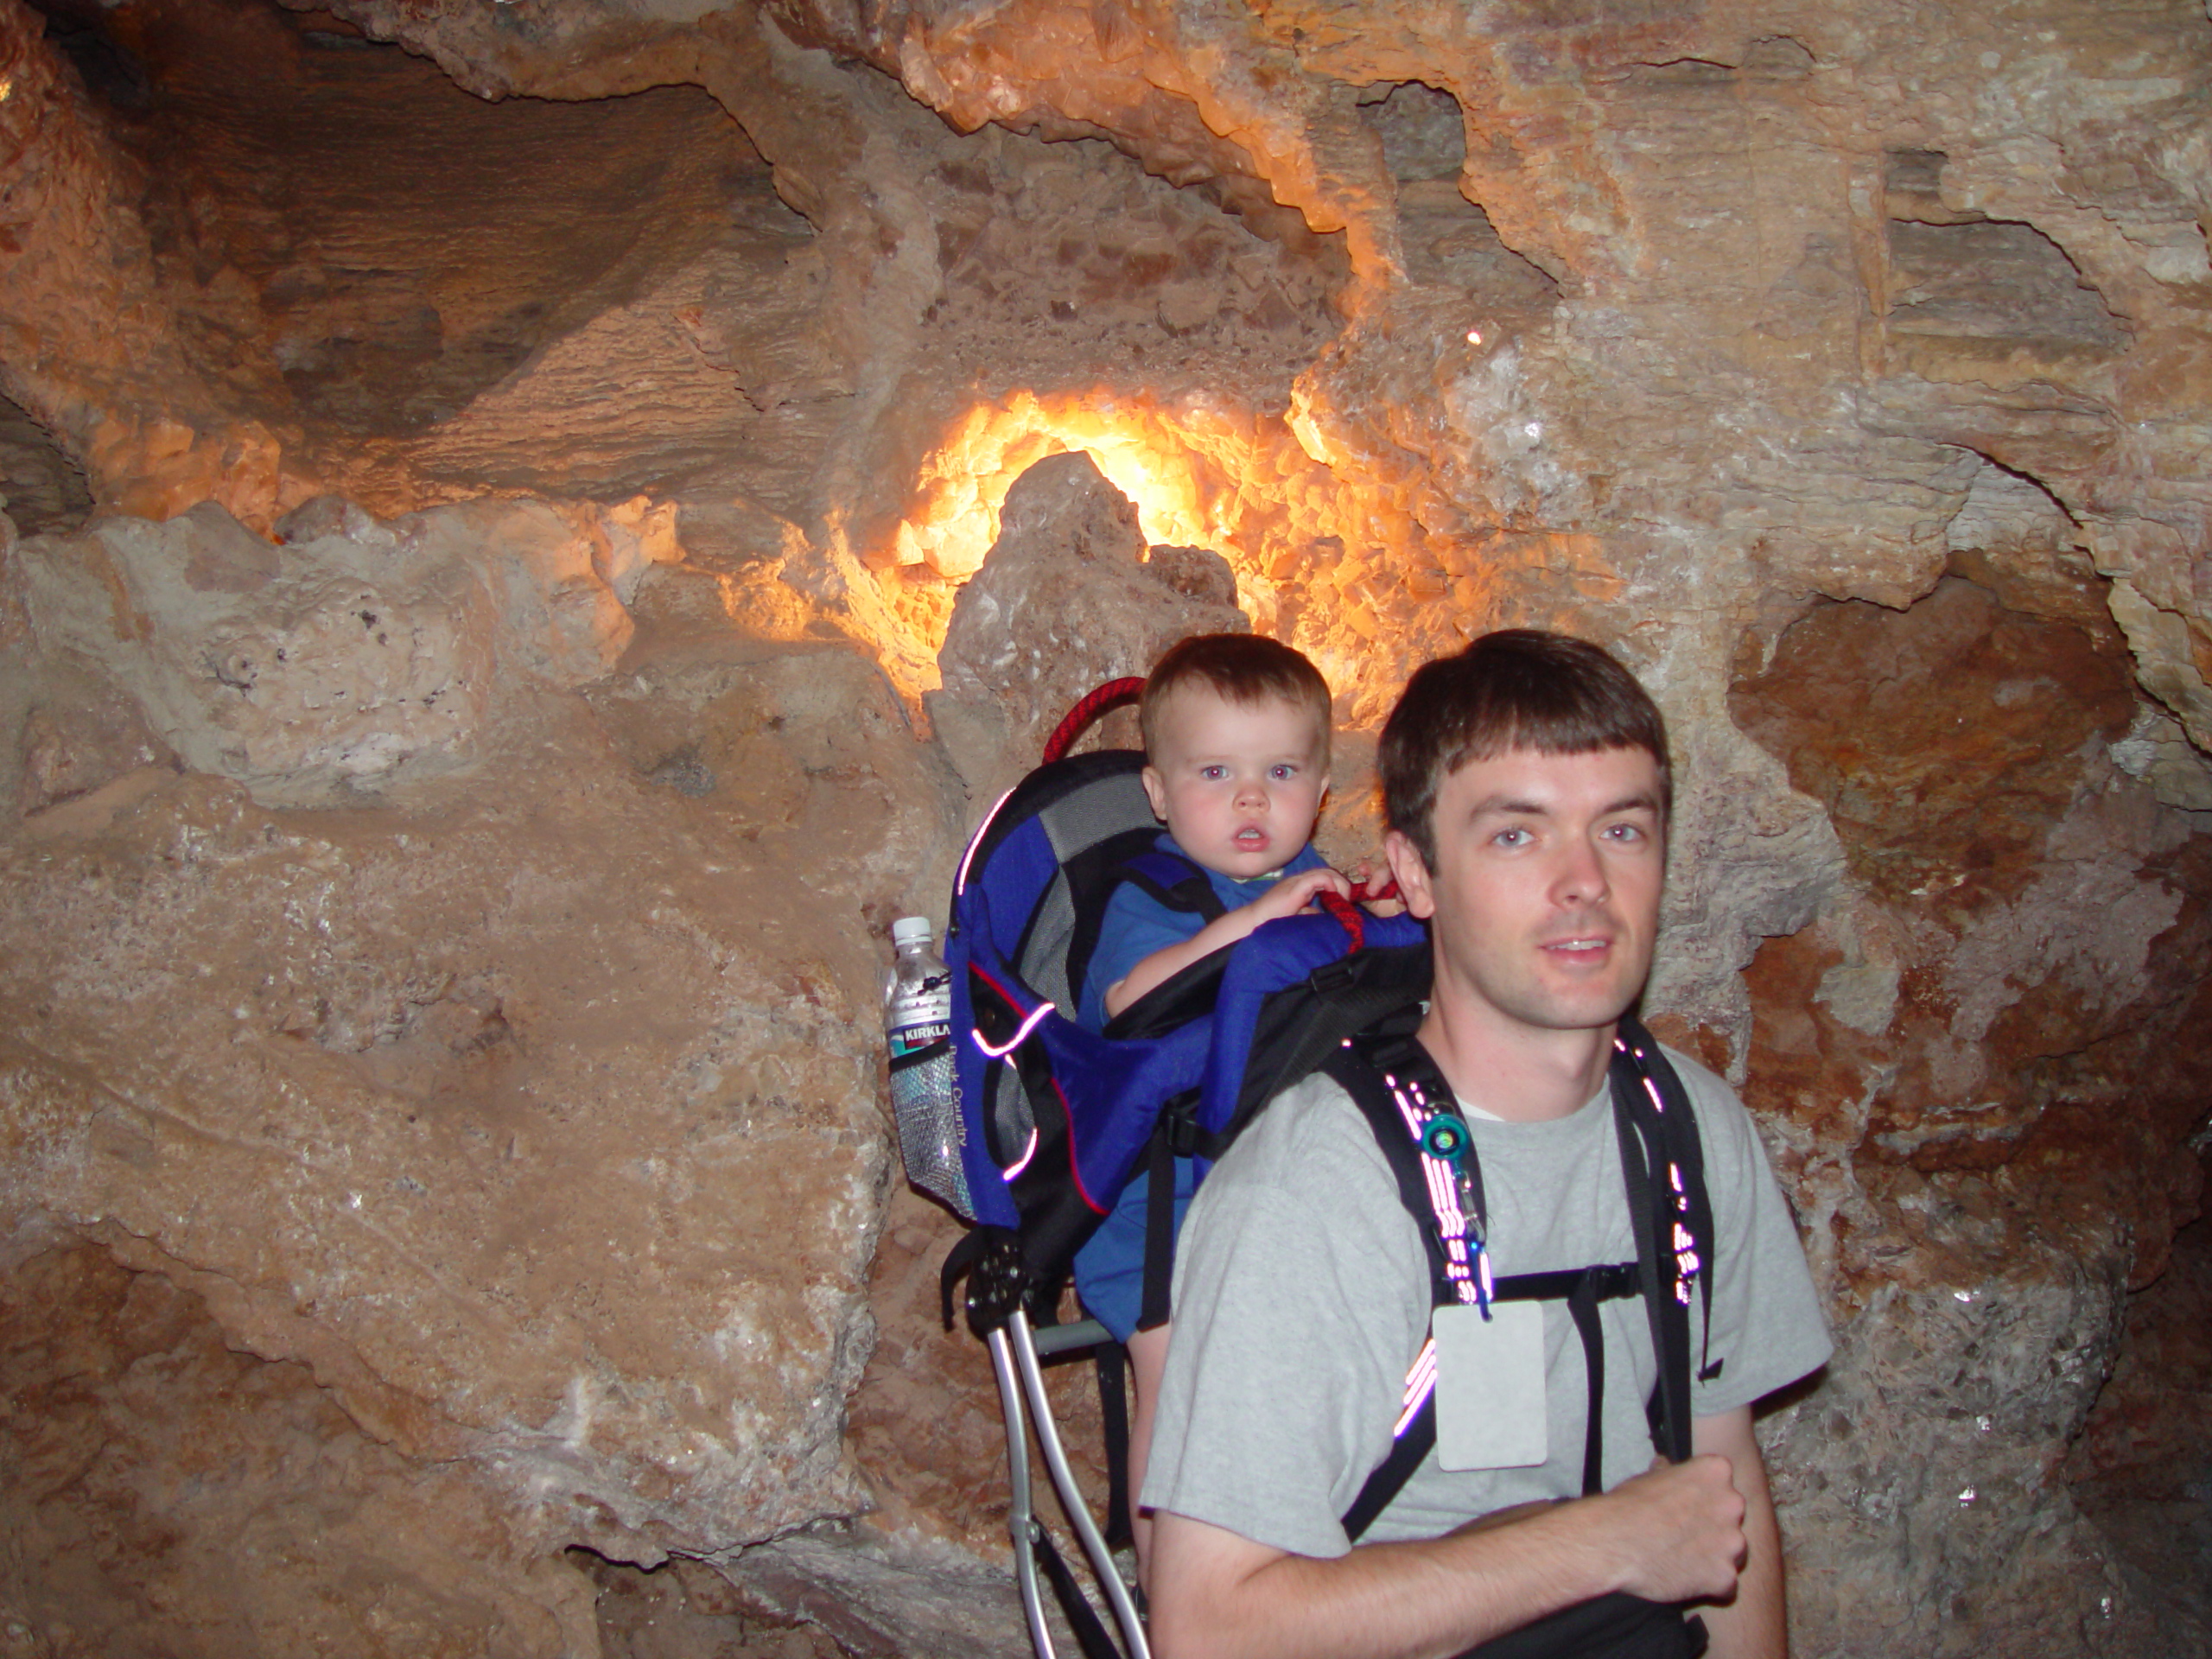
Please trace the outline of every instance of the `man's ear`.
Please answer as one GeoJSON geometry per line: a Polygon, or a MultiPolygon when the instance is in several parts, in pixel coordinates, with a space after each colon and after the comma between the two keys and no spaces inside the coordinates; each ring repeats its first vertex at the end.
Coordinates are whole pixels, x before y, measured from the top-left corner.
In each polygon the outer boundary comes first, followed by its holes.
{"type": "Polygon", "coordinates": [[[1393,830],[1386,832],[1383,845],[1384,856],[1410,914],[1421,920],[1433,916],[1436,907],[1427,868],[1417,848],[1402,832],[1393,830]]]}
{"type": "Polygon", "coordinates": [[[1166,820],[1166,797],[1163,780],[1154,766],[1147,765],[1141,772],[1141,780],[1155,817],[1164,823],[1166,820]]]}

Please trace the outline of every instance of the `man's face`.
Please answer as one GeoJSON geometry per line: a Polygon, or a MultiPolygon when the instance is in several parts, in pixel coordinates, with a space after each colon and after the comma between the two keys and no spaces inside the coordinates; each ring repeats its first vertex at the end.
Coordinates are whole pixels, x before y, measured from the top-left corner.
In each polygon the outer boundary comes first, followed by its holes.
{"type": "Polygon", "coordinates": [[[1587,753],[1554,756],[1519,748],[1450,773],[1437,794],[1432,821],[1437,855],[1433,871],[1403,835],[1389,836],[1385,849],[1413,914],[1431,920],[1440,998],[1452,997],[1501,1034],[1607,1028],[1628,1009],[1644,985],[1653,956],[1665,861],[1661,781],[1655,758],[1641,747],[1614,747],[1587,753]]]}
{"type": "Polygon", "coordinates": [[[1326,785],[1324,737],[1311,710],[1279,698],[1248,704],[1230,702],[1202,685],[1185,685],[1171,693],[1158,725],[1159,740],[1141,777],[1153,807],[1180,847],[1200,866],[1243,880],[1273,874],[1294,858],[1309,839],[1326,785]]]}

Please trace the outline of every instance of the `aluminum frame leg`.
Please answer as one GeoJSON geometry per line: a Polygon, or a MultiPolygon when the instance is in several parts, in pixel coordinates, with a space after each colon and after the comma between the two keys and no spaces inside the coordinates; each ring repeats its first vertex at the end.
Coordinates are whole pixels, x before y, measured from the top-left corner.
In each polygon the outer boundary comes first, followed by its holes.
{"type": "Polygon", "coordinates": [[[1056,1659],[1039,1586],[1035,1554],[1035,1533],[1039,1524],[1033,1514],[1023,1391],[1006,1329],[990,1331],[986,1339],[997,1382],[1007,1440],[1009,1485],[1008,1529],[1013,1544],[1017,1586],[1038,1659],[1056,1659]]]}
{"type": "MultiPolygon", "coordinates": [[[[1025,1313],[1017,1308],[1008,1318],[1004,1332],[993,1333],[995,1344],[1002,1334],[1010,1337],[1014,1362],[1033,1410],[1036,1439],[1070,1523],[1077,1535],[1124,1639],[1128,1659],[1150,1659],[1148,1643],[1135,1603],[1076,1482],[1050,1409],[1032,1328],[1025,1313]]],[[[1027,1492],[1027,1468],[1018,1477],[1021,1491],[1027,1492]]]]}

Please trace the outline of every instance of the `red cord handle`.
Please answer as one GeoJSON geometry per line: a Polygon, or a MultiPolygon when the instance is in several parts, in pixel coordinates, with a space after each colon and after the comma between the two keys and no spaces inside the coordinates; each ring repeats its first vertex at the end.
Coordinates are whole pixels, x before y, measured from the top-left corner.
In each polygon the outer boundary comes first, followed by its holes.
{"type": "Polygon", "coordinates": [[[1356,904],[1337,893],[1325,889],[1317,895],[1320,906],[1344,929],[1349,939],[1349,953],[1355,953],[1363,948],[1364,939],[1363,913],[1356,904]]]}
{"type": "Polygon", "coordinates": [[[1399,889],[1395,877],[1385,877],[1378,886],[1371,876],[1368,880],[1355,884],[1350,897],[1355,902],[1380,902],[1399,897],[1399,889]]]}
{"type": "Polygon", "coordinates": [[[1397,885],[1394,877],[1386,877],[1379,885],[1370,880],[1355,885],[1349,899],[1325,889],[1315,895],[1322,909],[1338,922],[1349,937],[1351,952],[1357,952],[1364,946],[1364,913],[1359,906],[1363,902],[1385,900],[1397,896],[1397,885]]]}
{"type": "Polygon", "coordinates": [[[1103,683],[1081,699],[1062,720],[1045,745],[1041,762],[1048,765],[1063,758],[1085,728],[1102,713],[1138,700],[1146,682],[1142,677],[1123,677],[1103,683]]]}

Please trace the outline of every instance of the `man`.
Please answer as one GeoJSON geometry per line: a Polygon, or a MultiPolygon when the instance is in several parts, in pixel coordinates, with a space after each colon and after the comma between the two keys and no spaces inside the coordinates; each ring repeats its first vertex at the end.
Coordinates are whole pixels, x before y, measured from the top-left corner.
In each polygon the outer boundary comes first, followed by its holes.
{"type": "MultiPolygon", "coordinates": [[[[1443,1659],[1509,1637],[1515,1654],[1689,1655],[1696,1649],[1684,1606],[1694,1603],[1717,1656],[1774,1659],[1785,1652],[1780,1543],[1750,1413],[1754,1401],[1822,1363],[1830,1344],[1794,1232],[1745,1112],[1718,1077],[1676,1055],[1699,1127],[1713,1218],[1710,1316],[1694,1307],[1700,1363],[1691,1396],[1693,1458],[1677,1465],[1655,1459],[1644,1409],[1658,1366],[1641,1296],[1602,1302],[1601,1391],[1563,1304],[1515,1325],[1526,1352],[1492,1366],[1443,1364],[1436,1407],[1522,1448],[1430,1453],[1355,1547],[1339,1520],[1389,1452],[1412,1363],[1430,1333],[1431,1278],[1421,1236],[1369,1121],[1330,1077],[1308,1078],[1272,1103],[1201,1188],[1179,1251],[1175,1330],[1144,1499],[1155,1510],[1151,1632],[1162,1659],[1443,1659]],[[1593,1644],[1570,1631],[1579,1613],[1617,1605],[1637,1610],[1631,1632],[1593,1644]],[[1593,1395],[1605,1489],[1582,1497],[1593,1395]],[[1503,1403],[1497,1379],[1516,1370],[1535,1382],[1503,1403]]],[[[1412,912],[1430,923],[1434,985],[1415,1037],[1470,1125],[1486,1195],[1488,1249],[1501,1276],[1637,1260],[1607,1083],[1616,1026],[1643,989],[1657,930],[1671,786],[1663,722],[1640,684],[1597,646],[1555,635],[1514,630],[1416,672],[1385,729],[1381,751],[1389,860],[1412,912]]]]}

